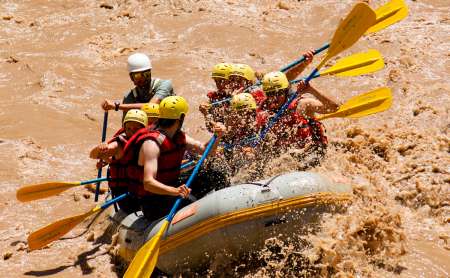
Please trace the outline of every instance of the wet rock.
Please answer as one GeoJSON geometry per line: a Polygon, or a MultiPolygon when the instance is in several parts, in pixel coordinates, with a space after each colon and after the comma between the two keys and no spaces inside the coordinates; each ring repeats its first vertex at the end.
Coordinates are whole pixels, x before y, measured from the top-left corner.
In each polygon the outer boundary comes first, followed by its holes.
{"type": "Polygon", "coordinates": [[[135,47],[126,47],[118,49],[118,52],[121,54],[128,54],[138,49],[135,47]]]}
{"type": "Polygon", "coordinates": [[[111,9],[115,8],[110,4],[104,3],[103,3],[100,5],[100,8],[111,9]]]}
{"type": "Polygon", "coordinates": [[[281,1],[280,0],[277,4],[277,6],[279,9],[288,10],[291,8],[285,3],[281,1]]]}
{"type": "Polygon", "coordinates": [[[126,17],[130,19],[134,18],[136,17],[129,12],[127,11],[123,11],[125,12],[121,12],[119,16],[120,17],[126,17]]]}
{"type": "Polygon", "coordinates": [[[91,198],[91,194],[87,193],[83,193],[82,196],[86,199],[90,199],[91,198]]]}
{"type": "Polygon", "coordinates": [[[92,121],[96,122],[97,120],[93,117],[88,114],[89,113],[84,113],[84,116],[91,121],[92,121]]]}
{"type": "Polygon", "coordinates": [[[13,253],[11,252],[7,252],[3,254],[3,260],[7,260],[12,257],[13,253]]]}
{"type": "Polygon", "coordinates": [[[18,63],[19,61],[18,59],[12,56],[8,56],[10,57],[6,59],[6,62],[11,64],[14,63],[18,63]]]}
{"type": "Polygon", "coordinates": [[[21,242],[21,243],[18,244],[16,248],[16,251],[23,251],[27,249],[27,248],[26,244],[21,242]]]}

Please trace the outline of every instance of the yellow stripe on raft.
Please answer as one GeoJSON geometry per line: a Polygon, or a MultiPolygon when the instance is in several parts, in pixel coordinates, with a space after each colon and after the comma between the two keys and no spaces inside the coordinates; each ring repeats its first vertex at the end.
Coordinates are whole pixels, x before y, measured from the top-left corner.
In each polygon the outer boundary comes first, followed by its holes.
{"type": "Polygon", "coordinates": [[[296,209],[321,204],[335,204],[347,202],[351,200],[351,194],[342,194],[330,193],[326,193],[316,193],[311,195],[295,197],[250,208],[246,208],[211,218],[205,221],[192,226],[182,231],[163,240],[160,247],[160,254],[163,254],[172,250],[186,243],[218,229],[231,225],[243,222],[249,220],[266,216],[271,215],[275,212],[291,209],[296,209]]]}

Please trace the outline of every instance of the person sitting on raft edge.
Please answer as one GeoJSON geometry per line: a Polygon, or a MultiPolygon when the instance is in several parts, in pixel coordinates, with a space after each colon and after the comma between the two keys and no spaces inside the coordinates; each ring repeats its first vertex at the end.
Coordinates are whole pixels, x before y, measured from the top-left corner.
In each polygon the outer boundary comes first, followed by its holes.
{"type": "Polygon", "coordinates": [[[233,69],[232,64],[228,63],[220,63],[213,66],[211,73],[211,77],[216,85],[216,90],[209,91],[207,94],[208,100],[207,102],[202,102],[199,106],[199,110],[205,118],[205,124],[208,131],[211,131],[214,123],[219,122],[223,123],[225,111],[228,107],[228,102],[226,101],[220,104],[212,106],[211,104],[220,101],[225,100],[231,97],[231,86],[229,78],[231,73],[233,69]]]}
{"type": "MultiPolygon", "coordinates": [[[[194,196],[199,197],[203,197],[195,194],[204,190],[194,181],[192,188],[187,188],[184,184],[180,185],[180,169],[185,152],[187,150],[197,154],[202,154],[205,149],[208,142],[202,143],[186,135],[181,129],[186,115],[188,111],[188,103],[183,97],[177,96],[169,96],[160,103],[159,110],[160,115],[156,128],[152,130],[146,129],[139,130],[125,148],[124,153],[125,159],[134,170],[132,174],[129,178],[139,181],[139,185],[136,192],[140,201],[142,211],[145,217],[150,221],[158,219],[166,215],[169,211],[177,197],[187,198],[191,191],[194,196]]],[[[211,152],[214,153],[216,148],[225,129],[222,124],[215,124],[213,129],[218,138],[211,152]]],[[[181,205],[187,205],[186,201],[181,205]]]]}
{"type": "MultiPolygon", "coordinates": [[[[126,172],[127,168],[127,164],[123,161],[124,149],[127,144],[129,139],[138,131],[143,128],[147,127],[148,123],[148,114],[141,110],[132,109],[127,112],[124,118],[122,128],[118,130],[114,136],[106,143],[102,143],[95,147],[90,152],[90,158],[95,159],[100,159],[100,161],[97,165],[98,168],[109,164],[109,178],[108,185],[111,191],[113,198],[117,197],[129,191],[129,185],[128,177],[126,172]]],[[[118,207],[128,214],[138,211],[140,207],[138,202],[134,196],[128,196],[128,197],[118,202],[118,207]]]]}
{"type": "Polygon", "coordinates": [[[128,56],[128,70],[131,81],[135,84],[135,88],[126,93],[122,101],[113,101],[106,99],[102,102],[101,106],[103,110],[108,111],[108,110],[123,111],[124,116],[129,109],[141,109],[144,104],[149,102],[159,104],[165,97],[174,95],[172,83],[170,80],[164,80],[157,78],[152,78],[152,64],[150,58],[146,55],[142,53],[136,53],[128,56]]]}
{"type": "Polygon", "coordinates": [[[222,140],[224,147],[220,148],[222,154],[232,175],[236,174],[237,171],[245,166],[250,164],[256,157],[257,150],[248,146],[241,146],[241,142],[247,138],[257,136],[259,131],[257,128],[256,117],[257,104],[253,96],[249,93],[241,93],[234,96],[233,97],[230,103],[230,113],[225,118],[225,123],[226,131],[222,140]]]}
{"type": "Polygon", "coordinates": [[[280,118],[270,130],[264,142],[267,150],[274,151],[286,150],[292,147],[300,149],[305,147],[307,143],[312,143],[313,151],[317,151],[318,159],[323,155],[328,142],[323,125],[314,117],[315,113],[325,114],[335,112],[339,107],[338,103],[322,93],[302,81],[297,85],[296,92],[291,92],[292,86],[289,82],[285,74],[281,72],[270,72],[265,75],[262,81],[262,86],[267,98],[258,109],[257,116],[257,125],[262,130],[269,121],[287,101],[292,94],[296,93],[297,96],[280,118]],[[315,97],[314,98],[302,96],[307,93],[315,97]]]}

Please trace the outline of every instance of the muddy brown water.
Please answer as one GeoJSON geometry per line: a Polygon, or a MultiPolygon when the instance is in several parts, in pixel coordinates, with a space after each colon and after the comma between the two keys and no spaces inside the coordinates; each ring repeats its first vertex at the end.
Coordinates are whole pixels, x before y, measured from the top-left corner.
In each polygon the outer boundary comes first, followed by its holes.
{"type": "MultiPolygon", "coordinates": [[[[90,226],[88,220],[62,239],[39,251],[26,252],[26,238],[29,233],[55,220],[86,211],[93,206],[93,195],[83,188],[72,189],[56,197],[31,203],[18,203],[14,193],[21,185],[55,180],[77,181],[96,177],[95,162],[88,159],[88,150],[100,141],[103,112],[99,105],[104,98],[119,99],[132,85],[126,73],[126,57],[135,51],[150,53],[154,65],[153,76],[172,80],[177,94],[187,97],[191,106],[185,129],[196,137],[207,139],[197,107],[213,84],[209,77],[209,70],[217,62],[226,61],[248,63],[260,72],[274,70],[294,59],[304,50],[320,46],[330,38],[340,18],[348,12],[354,1],[176,1],[139,1],[135,0],[89,1],[4,1],[0,3],[0,207],[0,269],[3,277],[117,277],[108,242],[102,235],[104,219],[90,226]]],[[[450,272],[450,188],[450,149],[449,134],[450,84],[447,78],[450,71],[450,6],[448,1],[429,0],[425,1],[407,1],[411,16],[396,25],[360,40],[347,54],[375,47],[385,56],[386,68],[375,74],[349,78],[320,78],[313,85],[342,101],[360,93],[386,85],[393,89],[394,105],[389,111],[359,120],[333,119],[325,121],[330,143],[329,151],[321,166],[313,171],[342,176],[354,184],[354,202],[344,214],[324,216],[319,233],[302,237],[311,246],[302,253],[315,275],[370,277],[448,277],[450,272]]],[[[309,272],[292,272],[295,255],[285,259],[270,256],[271,248],[259,252],[260,267],[253,267],[243,258],[237,275],[251,277],[299,275],[309,272]]],[[[265,171],[266,176],[297,169],[298,165],[287,156],[272,161],[265,171]]],[[[109,119],[109,136],[119,127],[120,114],[112,112],[109,119]]],[[[213,262],[208,275],[220,275],[219,267],[213,262]]],[[[280,246],[285,254],[297,254],[294,247],[280,246]]],[[[368,1],[375,8],[385,1],[368,1]]]]}

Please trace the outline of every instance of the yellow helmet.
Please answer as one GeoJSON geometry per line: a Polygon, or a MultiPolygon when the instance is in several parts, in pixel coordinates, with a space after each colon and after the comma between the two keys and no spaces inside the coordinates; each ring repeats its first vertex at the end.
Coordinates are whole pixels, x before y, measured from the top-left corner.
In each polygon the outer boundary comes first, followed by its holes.
{"type": "Polygon", "coordinates": [[[236,76],[240,76],[246,79],[246,80],[254,82],[256,78],[255,72],[249,65],[243,64],[233,64],[232,71],[230,74],[230,76],[234,75],[236,76]]]}
{"type": "Polygon", "coordinates": [[[240,110],[244,108],[250,109],[255,111],[257,107],[256,102],[252,95],[249,93],[241,93],[234,96],[233,97],[231,101],[231,106],[233,109],[240,110]]]}
{"type": "Polygon", "coordinates": [[[147,114],[143,111],[139,109],[130,109],[126,114],[123,121],[123,125],[125,125],[126,122],[136,122],[142,124],[145,128],[148,124],[148,121],[147,114]]]}
{"type": "Polygon", "coordinates": [[[159,109],[160,116],[158,117],[161,119],[180,119],[182,115],[186,115],[189,109],[189,106],[187,102],[183,97],[179,96],[170,96],[165,98],[160,102],[159,109]]]}
{"type": "Polygon", "coordinates": [[[281,72],[277,71],[278,72],[270,72],[264,75],[262,82],[262,87],[264,92],[266,93],[270,93],[272,92],[289,88],[289,82],[285,74],[281,72]]]}
{"type": "Polygon", "coordinates": [[[215,78],[228,79],[230,74],[231,73],[233,69],[231,64],[229,63],[219,63],[214,66],[210,77],[215,78]]]}
{"type": "Polygon", "coordinates": [[[153,103],[146,103],[142,106],[141,110],[142,110],[146,113],[148,117],[159,117],[159,104],[153,103]]]}

